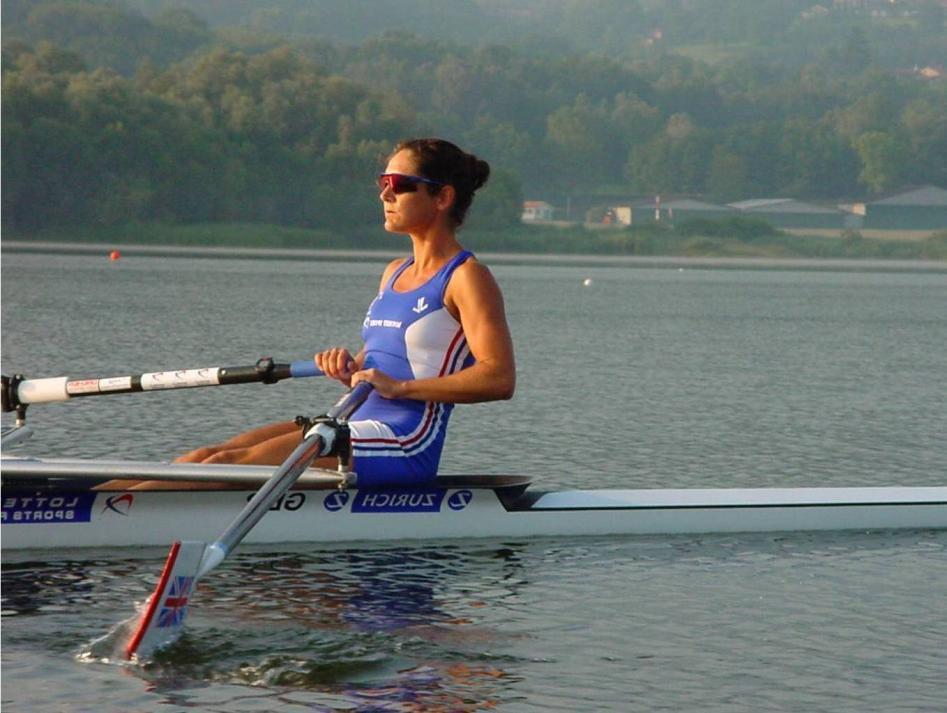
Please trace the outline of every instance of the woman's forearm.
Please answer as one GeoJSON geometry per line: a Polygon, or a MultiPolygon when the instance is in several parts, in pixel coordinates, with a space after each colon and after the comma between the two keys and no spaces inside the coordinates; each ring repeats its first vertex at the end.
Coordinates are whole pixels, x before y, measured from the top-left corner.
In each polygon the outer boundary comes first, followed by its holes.
{"type": "Polygon", "coordinates": [[[457,403],[473,403],[511,399],[515,390],[515,369],[487,362],[478,362],[473,365],[449,376],[400,381],[395,390],[398,398],[405,398],[423,401],[457,403]]]}

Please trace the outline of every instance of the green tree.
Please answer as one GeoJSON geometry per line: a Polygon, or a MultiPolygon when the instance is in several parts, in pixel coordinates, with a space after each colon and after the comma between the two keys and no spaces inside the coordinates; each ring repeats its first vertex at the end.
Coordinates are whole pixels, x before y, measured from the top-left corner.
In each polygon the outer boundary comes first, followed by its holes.
{"type": "Polygon", "coordinates": [[[523,193],[518,177],[507,171],[492,171],[488,182],[484,188],[479,191],[471,210],[468,222],[471,228],[491,228],[495,229],[512,227],[520,224],[523,206],[523,193]]]}
{"type": "Polygon", "coordinates": [[[614,149],[615,136],[606,108],[602,105],[593,105],[585,95],[580,95],[571,106],[563,106],[548,117],[545,145],[554,165],[558,167],[561,188],[567,190],[609,181],[613,176],[620,175],[621,168],[620,163],[616,164],[614,149]]]}
{"type": "Polygon", "coordinates": [[[898,104],[895,98],[882,91],[874,91],[864,96],[860,97],[849,106],[833,113],[831,118],[838,132],[852,141],[866,132],[884,131],[891,127],[893,117],[898,114],[897,108],[898,104]]]}
{"type": "Polygon", "coordinates": [[[786,120],[782,128],[777,150],[778,156],[776,179],[782,193],[800,197],[833,197],[851,195],[856,187],[858,160],[848,143],[834,131],[828,123],[811,121],[803,117],[786,120]]]}
{"type": "Polygon", "coordinates": [[[886,132],[872,131],[861,135],[855,142],[855,147],[861,161],[862,167],[858,180],[876,194],[881,193],[894,187],[901,182],[905,164],[905,147],[899,139],[886,132]]]}
{"type": "Polygon", "coordinates": [[[838,65],[844,71],[854,74],[864,71],[872,62],[873,54],[867,34],[861,26],[856,26],[851,28],[845,41],[841,48],[837,58],[838,65]]]}
{"type": "Polygon", "coordinates": [[[909,164],[911,168],[912,182],[947,186],[947,141],[947,113],[943,110],[947,102],[947,92],[942,90],[939,95],[935,92],[933,98],[920,98],[907,105],[901,113],[900,122],[905,139],[910,146],[911,158],[909,164]]]}
{"type": "Polygon", "coordinates": [[[750,187],[748,183],[748,171],[745,159],[740,155],[722,146],[718,145],[714,147],[708,171],[707,184],[707,190],[716,200],[736,200],[745,195],[750,187]]]}

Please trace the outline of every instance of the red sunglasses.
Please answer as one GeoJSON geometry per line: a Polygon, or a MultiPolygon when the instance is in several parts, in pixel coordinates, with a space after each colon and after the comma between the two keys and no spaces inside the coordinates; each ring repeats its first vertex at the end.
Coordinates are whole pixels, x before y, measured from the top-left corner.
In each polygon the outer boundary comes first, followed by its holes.
{"type": "Polygon", "coordinates": [[[395,173],[381,173],[377,178],[377,185],[383,191],[389,187],[394,194],[399,194],[417,191],[417,188],[420,183],[436,186],[442,186],[447,185],[442,182],[417,176],[395,173]]]}

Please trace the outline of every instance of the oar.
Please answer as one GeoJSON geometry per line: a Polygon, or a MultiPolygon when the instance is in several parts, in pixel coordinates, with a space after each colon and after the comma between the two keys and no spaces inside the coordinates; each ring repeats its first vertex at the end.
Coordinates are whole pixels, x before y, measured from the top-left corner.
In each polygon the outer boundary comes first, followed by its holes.
{"type": "Polygon", "coordinates": [[[148,656],[156,650],[171,643],[181,634],[189,598],[199,580],[220,564],[269,509],[273,502],[286,492],[317,456],[340,454],[340,466],[348,464],[348,447],[345,424],[349,417],[368,396],[373,387],[367,382],[361,382],[341,399],[305,436],[301,443],[253,497],[241,512],[212,544],[194,541],[174,542],[155,591],[148,602],[135,632],[125,649],[126,658],[148,656]]]}
{"type": "Polygon", "coordinates": [[[7,412],[20,409],[30,404],[58,402],[80,397],[211,386],[260,382],[269,384],[290,378],[316,376],[322,373],[311,359],[294,361],[290,363],[278,363],[267,357],[250,366],[192,368],[113,377],[74,379],[66,376],[35,379],[27,379],[18,374],[12,377],[2,375],[2,411],[7,412]]]}

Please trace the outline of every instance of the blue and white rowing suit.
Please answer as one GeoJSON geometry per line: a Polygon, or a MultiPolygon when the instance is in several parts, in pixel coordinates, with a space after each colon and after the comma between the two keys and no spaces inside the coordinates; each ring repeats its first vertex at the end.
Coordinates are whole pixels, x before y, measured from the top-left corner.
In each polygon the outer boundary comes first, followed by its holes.
{"type": "MultiPolygon", "coordinates": [[[[362,334],[365,352],[364,368],[376,368],[396,380],[422,379],[453,374],[474,363],[461,325],[444,306],[444,293],[454,270],[473,255],[468,251],[461,251],[447,263],[427,282],[415,289],[404,292],[395,291],[393,286],[398,278],[414,261],[411,257],[397,269],[370,305],[363,324],[362,334]]],[[[354,465],[359,485],[408,484],[423,483],[435,478],[453,404],[426,402],[408,399],[387,399],[373,392],[350,420],[354,465]]]]}

